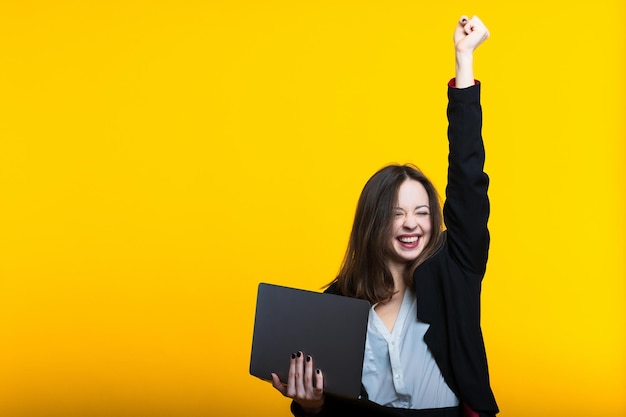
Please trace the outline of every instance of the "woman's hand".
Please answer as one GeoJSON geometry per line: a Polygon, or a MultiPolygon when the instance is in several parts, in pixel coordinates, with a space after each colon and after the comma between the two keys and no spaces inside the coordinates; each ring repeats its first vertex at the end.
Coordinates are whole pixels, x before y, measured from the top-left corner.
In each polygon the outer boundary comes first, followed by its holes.
{"type": "Polygon", "coordinates": [[[456,82],[455,84],[457,88],[464,88],[474,85],[473,62],[473,53],[490,35],[489,30],[479,18],[475,16],[470,19],[466,16],[462,16],[456,26],[454,33],[454,43],[456,55],[456,82]]]}
{"type": "Polygon", "coordinates": [[[312,356],[300,352],[291,355],[287,386],[284,386],[277,374],[272,373],[272,385],[285,396],[291,398],[299,404],[307,414],[316,414],[321,411],[324,403],[323,384],[323,375],[320,369],[314,369],[312,356]]]}
{"type": "Polygon", "coordinates": [[[481,20],[476,16],[468,20],[467,16],[462,16],[459,21],[455,29],[454,36],[454,40],[455,50],[459,53],[471,53],[490,36],[489,31],[481,20]]]}

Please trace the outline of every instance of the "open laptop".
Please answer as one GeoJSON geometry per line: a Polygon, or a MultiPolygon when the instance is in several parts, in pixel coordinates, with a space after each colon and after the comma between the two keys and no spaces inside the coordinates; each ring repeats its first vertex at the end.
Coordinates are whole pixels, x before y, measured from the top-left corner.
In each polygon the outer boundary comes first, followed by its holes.
{"type": "Polygon", "coordinates": [[[315,368],[321,369],[324,376],[324,389],[327,393],[350,398],[358,398],[361,388],[361,379],[370,302],[364,300],[264,283],[259,283],[258,289],[249,374],[271,382],[271,372],[277,373],[283,383],[287,382],[288,372],[291,354],[299,351],[312,356],[315,368]]]}

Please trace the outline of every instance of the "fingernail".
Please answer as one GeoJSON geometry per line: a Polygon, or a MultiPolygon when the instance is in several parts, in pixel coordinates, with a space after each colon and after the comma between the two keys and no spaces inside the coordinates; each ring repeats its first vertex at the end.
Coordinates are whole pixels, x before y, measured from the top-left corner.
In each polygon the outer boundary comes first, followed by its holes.
{"type": "Polygon", "coordinates": [[[321,372],[322,371],[318,368],[317,370],[316,368],[316,374],[320,374],[321,372]]]}
{"type": "Polygon", "coordinates": [[[309,355],[307,355],[306,360],[308,362],[312,361],[311,360],[311,356],[309,355]]]}
{"type": "Polygon", "coordinates": [[[301,357],[302,356],[302,352],[298,351],[297,353],[297,357],[301,357]]]}
{"type": "Polygon", "coordinates": [[[296,358],[296,354],[294,353],[292,353],[291,356],[292,359],[295,359],[296,358]]]}

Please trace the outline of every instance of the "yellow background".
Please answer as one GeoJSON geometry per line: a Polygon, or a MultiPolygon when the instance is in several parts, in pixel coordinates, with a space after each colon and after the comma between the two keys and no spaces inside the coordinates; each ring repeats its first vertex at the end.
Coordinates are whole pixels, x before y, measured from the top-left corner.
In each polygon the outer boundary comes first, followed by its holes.
{"type": "Polygon", "coordinates": [[[476,52],[476,76],[483,82],[484,130],[490,178],[492,248],[483,293],[483,323],[492,379],[502,416],[626,416],[625,171],[625,6],[621,0],[504,2],[498,1],[183,1],[2,1],[0,12],[0,415],[9,417],[174,416],[288,416],[288,401],[248,372],[256,287],[260,280],[317,290],[334,277],[342,257],[358,194],[368,176],[388,162],[415,162],[444,190],[446,161],[446,83],[453,75],[452,31],[459,14],[477,14],[489,25],[493,37],[476,52]]]}

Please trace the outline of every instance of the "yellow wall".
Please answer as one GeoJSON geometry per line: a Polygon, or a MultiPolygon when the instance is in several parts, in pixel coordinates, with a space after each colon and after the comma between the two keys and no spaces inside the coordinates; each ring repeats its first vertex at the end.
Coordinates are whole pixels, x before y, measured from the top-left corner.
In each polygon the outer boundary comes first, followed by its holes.
{"type": "Polygon", "coordinates": [[[492,249],[484,290],[483,323],[494,388],[504,416],[626,416],[625,211],[625,41],[623,25],[626,7],[622,1],[449,1],[156,1],[0,1],[0,415],[12,417],[171,416],[288,416],[288,401],[247,372],[257,283],[261,280],[317,290],[334,276],[342,256],[358,192],[368,176],[388,162],[415,162],[444,190],[446,164],[445,84],[453,74],[452,29],[461,13],[481,15],[493,36],[477,53],[476,74],[482,80],[488,171],[492,179],[492,249]]]}

